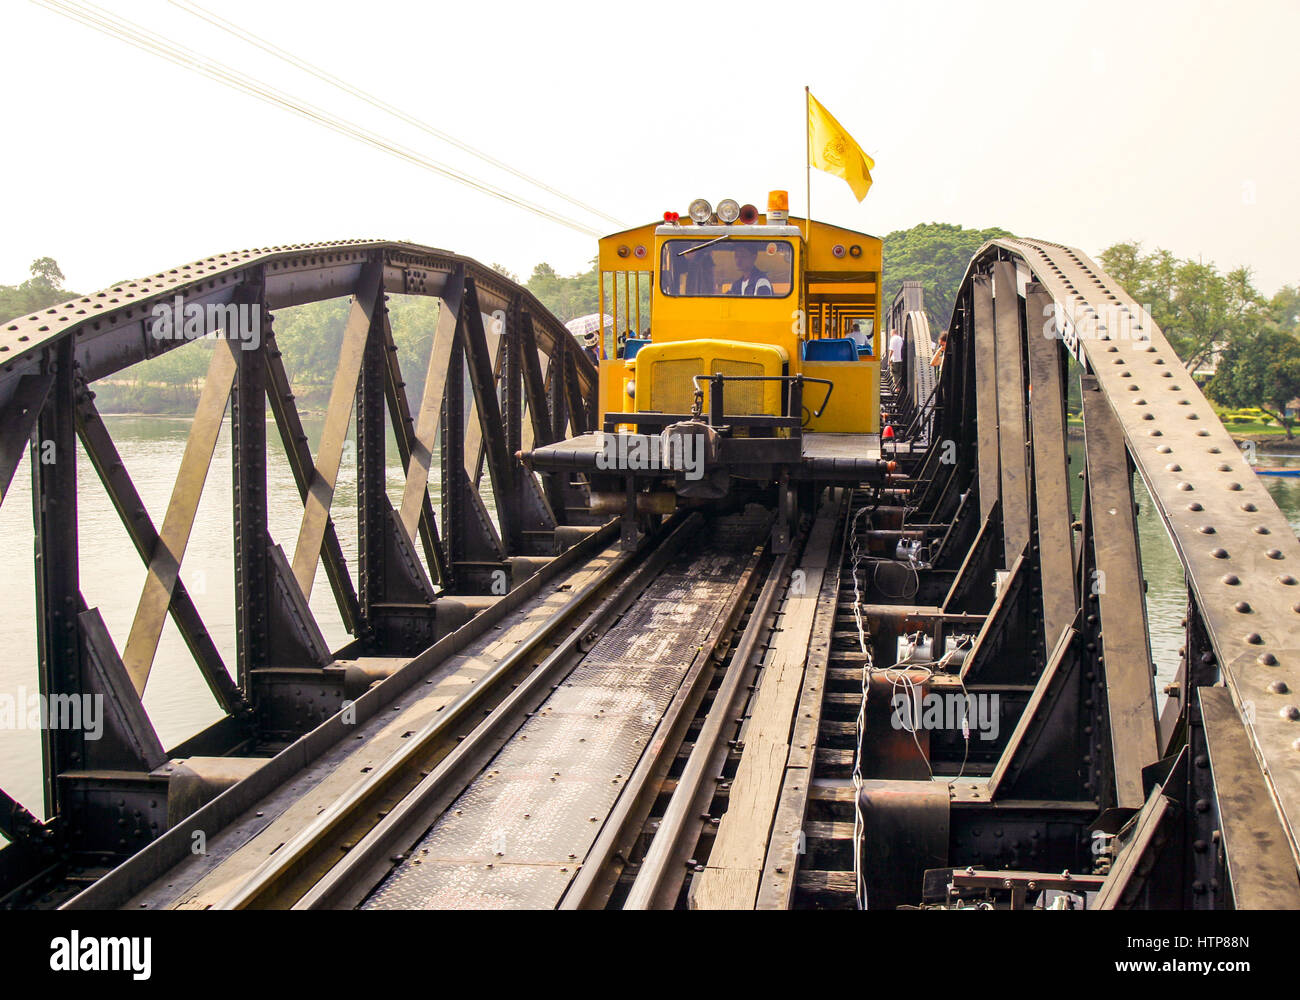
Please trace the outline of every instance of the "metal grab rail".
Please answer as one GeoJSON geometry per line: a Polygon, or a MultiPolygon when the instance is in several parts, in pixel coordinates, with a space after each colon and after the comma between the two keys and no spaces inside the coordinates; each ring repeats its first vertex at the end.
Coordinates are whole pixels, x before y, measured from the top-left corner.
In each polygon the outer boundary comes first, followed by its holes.
{"type": "Polygon", "coordinates": [[[774,381],[789,385],[792,391],[787,398],[787,408],[792,416],[798,402],[798,409],[802,412],[802,387],[805,382],[827,385],[827,392],[820,407],[811,414],[811,419],[819,418],[825,410],[833,392],[834,384],[832,380],[801,375],[789,376],[738,376],[715,373],[708,375],[696,375],[691,378],[694,388],[693,418],[702,417],[703,405],[703,389],[700,384],[701,379],[708,379],[714,392],[711,398],[711,420],[715,423],[722,423],[722,395],[725,382],[757,382],[774,381]]]}

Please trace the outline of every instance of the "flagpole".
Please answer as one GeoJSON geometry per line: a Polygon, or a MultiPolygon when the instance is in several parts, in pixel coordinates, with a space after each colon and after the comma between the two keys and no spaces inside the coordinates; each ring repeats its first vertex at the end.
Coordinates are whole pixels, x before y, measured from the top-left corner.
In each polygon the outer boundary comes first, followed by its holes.
{"type": "Polygon", "coordinates": [[[811,210],[811,184],[810,180],[811,172],[811,165],[810,108],[810,95],[809,86],[805,85],[805,113],[804,124],[806,152],[806,208],[805,231],[805,244],[809,241],[811,210]]]}

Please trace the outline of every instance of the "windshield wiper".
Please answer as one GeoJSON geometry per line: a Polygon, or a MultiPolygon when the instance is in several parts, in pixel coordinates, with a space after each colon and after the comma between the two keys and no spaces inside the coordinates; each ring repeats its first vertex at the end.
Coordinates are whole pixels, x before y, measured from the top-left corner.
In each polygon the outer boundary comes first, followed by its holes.
{"type": "Polygon", "coordinates": [[[733,237],[729,233],[718,237],[712,240],[689,247],[677,253],[679,257],[716,244],[729,239],[733,237]]]}

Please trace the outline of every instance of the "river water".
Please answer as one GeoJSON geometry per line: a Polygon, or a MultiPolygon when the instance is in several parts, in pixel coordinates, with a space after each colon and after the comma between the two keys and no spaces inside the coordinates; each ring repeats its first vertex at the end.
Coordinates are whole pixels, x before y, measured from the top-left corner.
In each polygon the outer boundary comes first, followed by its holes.
{"type": "MultiPolygon", "coordinates": [[[[234,663],[234,598],[229,423],[219,440],[184,560],[182,578],[230,670],[234,663]]],[[[98,608],[119,650],[124,648],[145,578],[145,570],[85,456],[78,457],[82,591],[89,606],[98,608]]],[[[0,507],[0,551],[6,555],[0,579],[0,604],[7,612],[0,621],[0,694],[18,698],[36,691],[32,525],[29,497],[30,469],[25,461],[14,479],[9,502],[0,507]]],[[[1158,691],[1173,675],[1183,635],[1179,623],[1185,612],[1186,593],[1180,564],[1140,482],[1138,489],[1140,542],[1149,589],[1147,598],[1158,691]]],[[[143,700],[164,746],[171,747],[221,716],[169,617],[143,700]]],[[[160,527],[191,424],[188,419],[112,416],[105,418],[124,463],[156,525],[160,527]]],[[[0,786],[34,812],[42,812],[39,732],[21,726],[0,729],[0,786]]],[[[271,534],[291,558],[303,508],[273,425],[268,425],[268,484],[271,534]]],[[[332,511],[342,547],[350,567],[356,561],[356,485],[354,464],[343,462],[332,511]]],[[[348,640],[323,571],[318,571],[310,602],[330,646],[336,649],[348,640]]],[[[1294,528],[1300,530],[1300,479],[1261,477],[1294,528]]],[[[399,504],[404,475],[390,440],[388,486],[395,505],[399,504]]],[[[1261,456],[1263,465],[1300,465],[1300,456],[1261,456]]],[[[321,429],[320,418],[303,420],[314,451],[321,429]]],[[[1081,441],[1071,441],[1072,470],[1082,469],[1081,441]]],[[[1081,482],[1073,480],[1076,508],[1081,482]]]]}

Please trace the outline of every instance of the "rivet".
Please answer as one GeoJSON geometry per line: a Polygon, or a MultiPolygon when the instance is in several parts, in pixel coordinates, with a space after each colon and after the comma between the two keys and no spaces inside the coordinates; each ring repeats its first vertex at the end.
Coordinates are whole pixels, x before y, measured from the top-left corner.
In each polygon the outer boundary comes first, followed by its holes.
{"type": "Polygon", "coordinates": [[[1265,535],[1270,533],[1270,529],[1265,525],[1258,525],[1252,530],[1258,534],[1265,535]]]}
{"type": "Polygon", "coordinates": [[[1177,488],[1181,491],[1191,491],[1195,488],[1189,483],[1184,481],[1177,484],[1177,488]]]}
{"type": "Polygon", "coordinates": [[[1300,709],[1293,705],[1287,705],[1279,713],[1281,718],[1292,721],[1300,720],[1300,709]]]}
{"type": "Polygon", "coordinates": [[[1210,554],[1215,558],[1222,559],[1230,558],[1228,552],[1224,549],[1220,547],[1212,550],[1210,554]]]}
{"type": "Polygon", "coordinates": [[[1251,502],[1246,502],[1241,505],[1241,510],[1248,512],[1254,512],[1258,509],[1255,504],[1251,502]]]}
{"type": "Polygon", "coordinates": [[[1283,555],[1281,551],[1275,548],[1267,550],[1266,554],[1268,558],[1276,560],[1282,559],[1283,555]]]}
{"type": "Polygon", "coordinates": [[[1209,535],[1215,533],[1215,528],[1211,525],[1207,524],[1202,526],[1198,529],[1200,533],[1209,535]]]}
{"type": "Polygon", "coordinates": [[[1297,582],[1295,577],[1289,574],[1284,574],[1277,577],[1278,582],[1286,586],[1294,586],[1297,582]]]}
{"type": "Polygon", "coordinates": [[[1236,611],[1243,614],[1250,613],[1252,610],[1251,605],[1245,601],[1240,601],[1234,606],[1236,611]]]}
{"type": "Polygon", "coordinates": [[[1187,505],[1187,510],[1194,512],[1198,512],[1203,510],[1203,505],[1199,502],[1195,501],[1187,505]]]}
{"type": "Polygon", "coordinates": [[[1279,680],[1274,680],[1268,687],[1269,691],[1278,694],[1284,694],[1288,692],[1289,688],[1285,681],[1279,680]]]}
{"type": "Polygon", "coordinates": [[[1233,586],[1238,585],[1240,581],[1237,575],[1233,574],[1225,574],[1220,581],[1226,585],[1233,586]]]}
{"type": "Polygon", "coordinates": [[[1263,665],[1268,666],[1275,666],[1278,662],[1276,655],[1270,652],[1266,652],[1257,657],[1257,661],[1263,665]]]}
{"type": "Polygon", "coordinates": [[[1245,640],[1248,644],[1257,645],[1262,644],[1263,640],[1260,634],[1256,632],[1252,632],[1245,636],[1245,640]]]}
{"type": "Polygon", "coordinates": [[[1181,464],[1175,463],[1171,463],[1166,466],[1167,471],[1174,472],[1178,472],[1182,470],[1181,464]]]}

